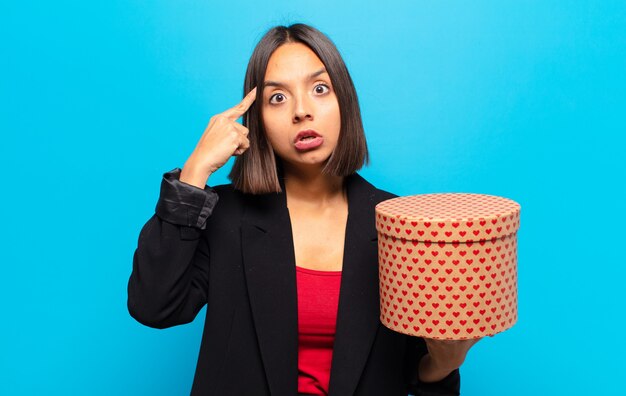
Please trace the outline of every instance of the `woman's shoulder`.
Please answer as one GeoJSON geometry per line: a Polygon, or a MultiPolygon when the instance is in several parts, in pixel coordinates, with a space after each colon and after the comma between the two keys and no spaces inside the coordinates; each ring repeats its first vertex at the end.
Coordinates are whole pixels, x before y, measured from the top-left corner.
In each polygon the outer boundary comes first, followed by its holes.
{"type": "Polygon", "coordinates": [[[377,187],[371,182],[366,179],[358,173],[354,173],[353,175],[349,176],[347,181],[354,191],[360,194],[367,195],[370,201],[377,203],[385,200],[393,198],[398,197],[398,195],[377,187]]]}
{"type": "Polygon", "coordinates": [[[225,184],[214,185],[216,186],[211,186],[211,190],[212,188],[216,193],[224,195],[236,195],[238,192],[231,183],[223,183],[225,184]]]}

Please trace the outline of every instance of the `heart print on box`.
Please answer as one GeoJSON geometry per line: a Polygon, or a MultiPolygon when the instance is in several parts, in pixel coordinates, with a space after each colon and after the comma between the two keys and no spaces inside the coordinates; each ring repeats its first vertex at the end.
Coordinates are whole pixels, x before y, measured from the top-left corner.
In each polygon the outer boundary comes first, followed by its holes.
{"type": "Polygon", "coordinates": [[[509,199],[490,195],[462,193],[443,193],[399,197],[381,202],[376,207],[376,227],[378,231],[379,281],[380,291],[380,320],[386,327],[404,334],[437,339],[460,339],[477,338],[498,333],[510,328],[517,320],[517,232],[520,222],[520,205],[509,199]]]}

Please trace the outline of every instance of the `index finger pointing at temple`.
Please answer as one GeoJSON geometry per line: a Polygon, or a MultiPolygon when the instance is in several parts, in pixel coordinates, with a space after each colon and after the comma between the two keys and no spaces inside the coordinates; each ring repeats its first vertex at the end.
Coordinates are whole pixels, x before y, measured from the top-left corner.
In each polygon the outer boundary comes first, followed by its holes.
{"type": "Polygon", "coordinates": [[[223,112],[222,115],[227,117],[235,121],[245,113],[253,103],[256,98],[256,92],[257,88],[255,87],[246,95],[240,103],[233,107],[223,112]]]}

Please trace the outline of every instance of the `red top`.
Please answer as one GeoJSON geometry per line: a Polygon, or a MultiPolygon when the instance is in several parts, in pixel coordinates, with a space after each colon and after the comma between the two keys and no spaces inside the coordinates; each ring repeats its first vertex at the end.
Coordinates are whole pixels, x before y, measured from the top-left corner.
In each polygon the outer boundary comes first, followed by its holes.
{"type": "Polygon", "coordinates": [[[322,271],[296,267],[297,281],[298,315],[299,342],[298,353],[298,392],[315,395],[328,395],[333,346],[336,329],[336,323],[341,277],[341,271],[322,271]]]}

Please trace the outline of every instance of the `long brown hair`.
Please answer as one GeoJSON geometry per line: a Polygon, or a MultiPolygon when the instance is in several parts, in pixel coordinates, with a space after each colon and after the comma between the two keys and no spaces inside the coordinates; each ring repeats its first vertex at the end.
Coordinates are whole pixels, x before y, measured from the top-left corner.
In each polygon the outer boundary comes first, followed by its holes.
{"type": "MultiPolygon", "coordinates": [[[[269,59],[273,52],[283,44],[297,42],[308,46],[319,58],[325,66],[336,94],[340,111],[341,125],[337,145],[321,172],[337,176],[347,176],[352,174],[370,161],[355,87],[343,59],[332,41],[320,31],[306,24],[294,24],[290,26],[277,26],[269,30],[261,39],[255,48],[248,64],[244,82],[244,95],[256,86],[262,87],[269,59]]],[[[243,123],[249,130],[250,147],[241,155],[237,157],[228,176],[235,188],[245,193],[258,194],[281,192],[279,178],[282,173],[281,164],[267,139],[262,120],[261,107],[256,103],[262,103],[263,89],[257,89],[257,98],[244,117],[243,123]]]]}

